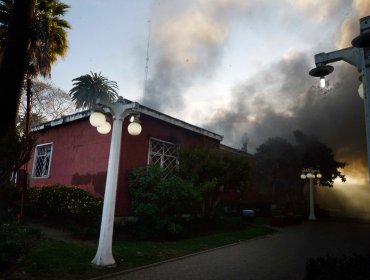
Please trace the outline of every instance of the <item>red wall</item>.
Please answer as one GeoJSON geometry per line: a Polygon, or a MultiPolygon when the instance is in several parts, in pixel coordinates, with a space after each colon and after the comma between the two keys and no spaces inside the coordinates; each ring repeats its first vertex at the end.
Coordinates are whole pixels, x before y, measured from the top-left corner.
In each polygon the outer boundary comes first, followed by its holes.
{"type": "MultiPolygon", "coordinates": [[[[78,186],[89,191],[94,195],[98,196],[104,194],[104,190],[109,151],[110,139],[110,135],[102,135],[98,133],[95,128],[91,126],[87,118],[55,127],[50,128],[37,133],[39,144],[52,143],[53,147],[49,178],[31,178],[31,186],[43,186],[53,184],[58,184],[78,186]]],[[[32,172],[34,157],[33,155],[28,165],[29,172],[32,172]]]]}
{"type": "MultiPolygon", "coordinates": [[[[74,185],[87,190],[97,196],[104,196],[104,191],[108,162],[111,133],[104,135],[99,134],[94,127],[90,125],[88,118],[51,128],[38,132],[38,143],[42,144],[47,143],[53,143],[53,150],[49,178],[41,179],[32,177],[31,186],[43,186],[53,184],[74,185]]],[[[142,133],[138,136],[132,136],[127,133],[128,117],[124,122],[123,127],[117,195],[116,206],[116,216],[124,216],[130,214],[130,201],[127,177],[128,170],[137,167],[146,165],[148,160],[149,141],[151,137],[177,144],[181,144],[186,146],[203,145],[213,145],[218,147],[219,141],[151,117],[142,114],[140,118],[142,127],[142,133]]],[[[34,158],[33,155],[28,165],[29,172],[32,172],[34,158]]]]}

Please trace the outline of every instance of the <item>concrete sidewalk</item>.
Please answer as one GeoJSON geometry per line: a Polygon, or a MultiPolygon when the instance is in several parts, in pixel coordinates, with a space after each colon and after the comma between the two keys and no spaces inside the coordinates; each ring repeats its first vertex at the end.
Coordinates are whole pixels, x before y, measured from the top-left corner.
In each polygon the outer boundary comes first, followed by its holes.
{"type": "Polygon", "coordinates": [[[370,248],[370,224],[322,222],[315,222],[305,222],[301,224],[285,228],[279,228],[280,232],[269,236],[250,240],[234,245],[171,261],[166,262],[127,272],[120,273],[104,277],[104,279],[117,280],[225,280],[280,280],[285,279],[304,280],[306,262],[311,258],[324,257],[328,255],[351,255],[355,253],[365,254],[370,248]]]}

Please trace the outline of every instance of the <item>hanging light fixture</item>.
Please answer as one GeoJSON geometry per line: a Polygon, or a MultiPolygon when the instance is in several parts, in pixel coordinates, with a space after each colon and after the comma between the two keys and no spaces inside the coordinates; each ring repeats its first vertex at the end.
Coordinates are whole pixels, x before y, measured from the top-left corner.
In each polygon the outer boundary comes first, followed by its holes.
{"type": "Polygon", "coordinates": [[[364,99],[364,90],[363,83],[360,83],[358,90],[358,93],[361,98],[364,99]]]}
{"type": "Polygon", "coordinates": [[[135,136],[139,135],[141,133],[142,129],[140,121],[138,116],[132,116],[130,120],[130,124],[128,126],[128,131],[130,135],[135,136]]]}
{"type": "Polygon", "coordinates": [[[102,125],[106,122],[106,118],[104,114],[99,111],[94,111],[94,112],[90,114],[89,120],[91,125],[95,127],[98,127],[102,125]]]}
{"type": "Polygon", "coordinates": [[[333,72],[334,71],[334,67],[330,65],[318,65],[318,66],[314,68],[309,71],[309,75],[313,76],[314,77],[320,77],[320,84],[321,88],[324,88],[326,85],[325,76],[333,72]]]}
{"type": "Polygon", "coordinates": [[[310,179],[314,178],[314,175],[312,173],[308,173],[307,172],[306,177],[310,179]]]}
{"type": "Polygon", "coordinates": [[[101,125],[97,127],[97,131],[101,134],[108,134],[110,132],[111,128],[111,126],[109,122],[105,121],[106,122],[101,125]]]}

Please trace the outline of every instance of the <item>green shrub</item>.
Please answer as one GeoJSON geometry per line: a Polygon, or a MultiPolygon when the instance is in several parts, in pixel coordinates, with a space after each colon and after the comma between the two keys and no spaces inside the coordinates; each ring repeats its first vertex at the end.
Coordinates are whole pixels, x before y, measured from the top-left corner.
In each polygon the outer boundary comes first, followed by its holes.
{"type": "Polygon", "coordinates": [[[362,255],[354,254],[350,256],[344,256],[338,257],[328,256],[324,258],[310,259],[306,264],[306,275],[304,279],[305,280],[366,280],[370,279],[370,250],[366,255],[362,255]]]}
{"type": "Polygon", "coordinates": [[[40,231],[32,228],[9,223],[10,224],[0,224],[0,272],[6,271],[12,268],[17,262],[20,256],[26,252],[29,247],[33,245],[33,243],[41,237],[40,231]]]}
{"type": "Polygon", "coordinates": [[[33,217],[45,219],[48,221],[57,221],[64,222],[66,221],[77,224],[81,226],[94,227],[98,226],[101,218],[103,201],[99,198],[94,197],[88,192],[77,187],[71,187],[59,185],[54,185],[50,186],[29,188],[28,193],[28,199],[27,203],[28,207],[27,213],[33,217]]]}
{"type": "Polygon", "coordinates": [[[192,214],[198,205],[201,198],[199,193],[190,181],[181,178],[174,174],[168,174],[157,166],[148,166],[150,167],[139,168],[132,170],[129,175],[130,188],[130,192],[132,200],[132,204],[133,214],[138,217],[138,222],[132,225],[132,229],[135,233],[143,238],[168,238],[176,236],[182,232],[185,219],[182,217],[186,214],[192,214]]]}

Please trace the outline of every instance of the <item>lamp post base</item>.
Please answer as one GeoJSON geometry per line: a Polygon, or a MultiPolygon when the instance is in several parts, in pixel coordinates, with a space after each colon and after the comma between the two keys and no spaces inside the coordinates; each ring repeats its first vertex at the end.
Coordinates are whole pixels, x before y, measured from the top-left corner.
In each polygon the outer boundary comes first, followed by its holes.
{"type": "Polygon", "coordinates": [[[312,215],[311,215],[308,217],[308,220],[314,221],[318,219],[314,216],[312,215]]]}

